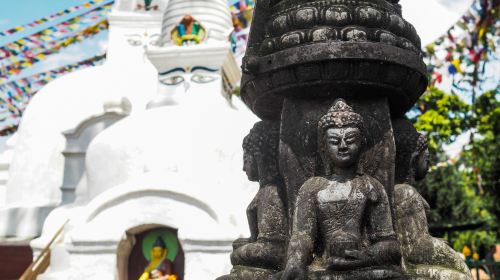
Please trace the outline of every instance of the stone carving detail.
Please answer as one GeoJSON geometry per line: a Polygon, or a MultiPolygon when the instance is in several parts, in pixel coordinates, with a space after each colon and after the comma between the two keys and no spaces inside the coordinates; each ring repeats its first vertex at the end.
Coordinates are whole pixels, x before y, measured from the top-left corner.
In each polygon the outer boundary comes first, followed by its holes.
{"type": "Polygon", "coordinates": [[[325,95],[331,95],[333,86],[338,92],[337,98],[343,95],[367,95],[364,85],[370,84],[370,95],[389,97],[392,111],[395,115],[400,115],[410,108],[426,87],[426,73],[420,49],[421,43],[414,27],[402,18],[400,5],[396,1],[336,0],[310,1],[303,0],[287,1],[277,1],[263,0],[256,3],[247,52],[242,65],[244,74],[242,78],[241,93],[244,100],[257,115],[266,119],[279,119],[283,98],[298,96],[307,98],[312,92],[325,95]],[[301,71],[301,68],[307,68],[311,64],[315,66],[315,71],[310,73],[301,71]],[[347,69],[354,73],[345,78],[347,69]]]}
{"type": "Polygon", "coordinates": [[[249,180],[259,182],[260,188],[255,197],[247,208],[247,215],[251,234],[250,238],[240,238],[233,243],[233,252],[231,256],[231,262],[235,267],[231,274],[219,279],[255,279],[253,274],[246,278],[245,273],[259,271],[271,274],[282,268],[285,256],[288,231],[286,212],[283,196],[283,182],[279,173],[278,162],[279,131],[280,127],[278,122],[262,121],[257,123],[243,141],[244,159],[244,168],[249,180]]]}
{"type": "Polygon", "coordinates": [[[328,113],[321,118],[318,124],[318,145],[326,176],[322,177],[314,177],[305,182],[300,189],[297,199],[292,232],[288,249],[287,265],[280,279],[346,279],[355,275],[366,279],[394,279],[402,276],[396,267],[399,263],[401,255],[392,222],[392,217],[387,194],[382,184],[372,177],[362,173],[360,162],[361,155],[366,146],[365,132],[363,118],[342,100],[337,100],[328,113]],[[381,277],[373,273],[375,266],[381,277]]]}
{"type": "Polygon", "coordinates": [[[410,121],[403,119],[396,119],[393,124],[396,147],[396,184],[395,189],[396,225],[403,255],[403,267],[408,276],[412,279],[472,279],[470,272],[462,258],[442,240],[432,237],[429,233],[426,215],[429,205],[413,186],[415,181],[423,179],[427,172],[429,155],[426,136],[417,132],[410,121]]]}
{"type": "Polygon", "coordinates": [[[352,1],[312,1],[302,5],[298,5],[293,8],[278,12],[272,15],[267,28],[266,38],[262,43],[260,51],[264,54],[289,47],[313,41],[339,40],[348,41],[366,41],[381,42],[411,50],[420,55],[420,40],[413,26],[402,18],[391,4],[383,6],[370,2],[358,1],[359,6],[353,6],[352,1]]]}
{"type": "MultiPolygon", "coordinates": [[[[230,274],[219,278],[224,280],[277,279],[285,280],[418,279],[469,279],[465,265],[446,244],[428,234],[425,212],[426,202],[411,186],[413,179],[424,176],[425,156],[420,156],[425,140],[417,146],[407,146],[409,153],[402,149],[396,150],[391,119],[402,117],[427,88],[426,68],[421,55],[419,38],[413,26],[404,20],[398,0],[259,0],[256,4],[247,49],[242,68],[241,95],[244,102],[266,123],[275,122],[275,129],[265,129],[264,136],[279,130],[279,154],[276,147],[267,151],[274,162],[268,169],[270,176],[261,174],[261,168],[257,168],[261,182],[261,189],[248,209],[252,238],[236,240],[231,258],[234,266],[230,274]],[[269,225],[275,225],[273,235],[278,242],[264,242],[260,235],[269,225]],[[261,178],[276,178],[281,178],[265,188],[261,178]],[[395,191],[395,179],[399,183],[395,191]],[[409,225],[404,231],[402,224],[409,225]]],[[[250,168],[245,167],[250,179],[257,180],[250,168]]],[[[395,123],[395,132],[400,131],[395,123]]]]}

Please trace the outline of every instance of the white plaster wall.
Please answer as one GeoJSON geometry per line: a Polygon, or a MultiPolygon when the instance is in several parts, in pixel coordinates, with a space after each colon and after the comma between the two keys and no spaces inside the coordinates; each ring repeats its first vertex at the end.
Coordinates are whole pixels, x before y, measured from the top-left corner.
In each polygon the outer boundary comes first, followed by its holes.
{"type": "MultiPolygon", "coordinates": [[[[57,257],[52,258],[51,268],[40,279],[116,279],[117,271],[117,254],[120,241],[125,238],[126,232],[139,226],[153,224],[178,229],[178,237],[185,253],[185,280],[214,279],[218,276],[228,273],[231,267],[230,263],[231,241],[243,235],[223,211],[236,209],[221,209],[205,200],[204,194],[192,185],[169,185],[161,182],[160,177],[146,175],[136,181],[115,187],[99,195],[88,205],[72,213],[71,221],[66,228],[64,239],[56,248],[57,257]],[[151,187],[142,187],[147,184],[151,187]]],[[[47,229],[42,237],[31,242],[35,252],[39,252],[50,237],[49,232],[55,229],[49,225],[55,216],[51,215],[46,224],[47,229]]],[[[227,197],[220,197],[221,202],[227,197]]]]}

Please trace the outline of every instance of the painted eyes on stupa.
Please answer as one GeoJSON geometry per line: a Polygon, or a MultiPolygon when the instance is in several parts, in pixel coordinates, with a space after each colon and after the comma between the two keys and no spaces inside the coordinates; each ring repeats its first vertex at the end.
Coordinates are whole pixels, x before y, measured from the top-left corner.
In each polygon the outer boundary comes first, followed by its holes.
{"type": "Polygon", "coordinates": [[[149,45],[154,46],[159,46],[160,44],[160,36],[159,34],[155,34],[149,37],[150,41],[149,40],[149,45]]]}
{"type": "Polygon", "coordinates": [[[171,86],[180,84],[184,82],[185,81],[184,77],[180,76],[169,76],[167,77],[160,77],[159,81],[162,83],[162,84],[171,86]]]}
{"type": "Polygon", "coordinates": [[[149,40],[148,44],[152,46],[158,46],[160,45],[159,38],[159,34],[154,34],[150,36],[147,33],[143,35],[137,34],[126,35],[128,44],[134,47],[141,46],[142,46],[149,40]]]}
{"type": "MultiPolygon", "coordinates": [[[[173,86],[178,85],[184,82],[185,78],[182,76],[169,76],[167,77],[163,77],[159,79],[160,83],[165,84],[163,85],[173,86]]],[[[191,81],[196,83],[203,84],[212,82],[218,79],[217,78],[216,76],[215,76],[199,74],[195,74],[191,77],[191,81]]]]}
{"type": "Polygon", "coordinates": [[[132,46],[141,46],[142,44],[142,40],[135,39],[131,38],[130,38],[126,40],[128,41],[127,42],[132,46]]]}
{"type": "Polygon", "coordinates": [[[203,84],[205,83],[209,83],[216,80],[218,78],[215,76],[199,74],[195,74],[191,77],[191,81],[197,83],[203,84]]]}

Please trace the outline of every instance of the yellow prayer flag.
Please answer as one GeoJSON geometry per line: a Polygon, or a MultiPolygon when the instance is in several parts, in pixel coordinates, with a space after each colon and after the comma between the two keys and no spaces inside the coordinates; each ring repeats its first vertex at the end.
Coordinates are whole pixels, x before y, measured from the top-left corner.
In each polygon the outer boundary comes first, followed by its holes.
{"type": "Polygon", "coordinates": [[[479,31],[478,39],[479,39],[483,38],[487,30],[485,26],[483,25],[479,31]]]}
{"type": "Polygon", "coordinates": [[[456,69],[458,73],[463,73],[462,69],[461,68],[461,61],[458,59],[456,59],[452,61],[452,64],[456,69]]]}

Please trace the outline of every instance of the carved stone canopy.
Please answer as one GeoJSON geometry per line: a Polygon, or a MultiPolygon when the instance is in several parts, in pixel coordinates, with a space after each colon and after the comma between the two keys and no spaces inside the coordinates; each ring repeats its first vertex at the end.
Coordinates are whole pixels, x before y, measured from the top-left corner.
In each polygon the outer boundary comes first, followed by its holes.
{"type": "Polygon", "coordinates": [[[338,0],[316,1],[296,0],[292,1],[262,0],[257,3],[254,15],[254,24],[250,34],[248,50],[243,65],[244,74],[241,93],[244,100],[257,115],[264,118],[278,118],[284,96],[314,97],[321,96],[349,97],[356,96],[389,96],[392,114],[400,115],[407,111],[424,91],[427,85],[426,69],[422,59],[420,39],[413,26],[402,18],[400,6],[397,1],[375,0],[338,0]]]}

